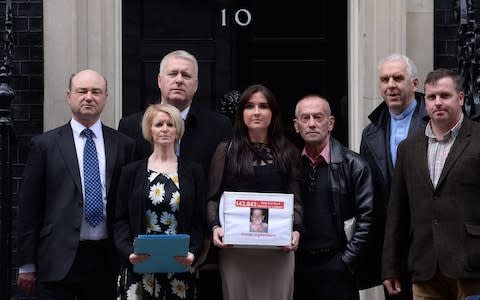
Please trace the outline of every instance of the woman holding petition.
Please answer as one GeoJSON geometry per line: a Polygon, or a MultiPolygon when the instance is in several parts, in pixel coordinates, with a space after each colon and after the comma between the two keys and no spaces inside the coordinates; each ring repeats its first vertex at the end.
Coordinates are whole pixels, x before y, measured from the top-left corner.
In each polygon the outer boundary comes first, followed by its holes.
{"type": "Polygon", "coordinates": [[[223,143],[218,146],[211,163],[208,203],[208,221],[213,234],[213,244],[220,248],[219,262],[224,298],[230,300],[288,300],[293,298],[294,252],[297,248],[300,235],[303,214],[299,196],[299,189],[297,165],[299,154],[297,150],[286,138],[283,133],[279,106],[271,91],[263,85],[252,85],[241,94],[234,124],[234,132],[231,142],[223,143]],[[220,225],[218,211],[220,197],[224,191],[268,193],[287,193],[294,194],[294,222],[291,245],[272,249],[258,249],[232,248],[222,242],[224,231],[220,225]]]}
{"type": "Polygon", "coordinates": [[[143,117],[142,124],[143,135],[153,146],[153,153],[146,159],[133,162],[122,169],[119,185],[116,215],[114,222],[114,240],[125,268],[119,277],[119,299],[196,299],[196,276],[193,266],[200,254],[203,243],[205,218],[204,212],[206,191],[204,174],[200,165],[176,157],[175,148],[184,133],[184,122],[177,108],[168,104],[155,104],[147,108],[143,117]],[[170,273],[140,274],[133,272],[133,266],[148,259],[149,255],[134,253],[134,238],[141,234],[178,234],[182,233],[190,235],[190,243],[187,257],[175,257],[179,263],[187,267],[189,271],[182,273],[170,273]]]}

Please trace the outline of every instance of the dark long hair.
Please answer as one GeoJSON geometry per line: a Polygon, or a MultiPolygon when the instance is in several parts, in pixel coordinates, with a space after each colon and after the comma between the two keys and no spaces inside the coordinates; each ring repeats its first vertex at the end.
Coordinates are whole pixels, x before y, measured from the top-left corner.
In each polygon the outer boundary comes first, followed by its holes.
{"type": "Polygon", "coordinates": [[[292,162],[291,145],[285,137],[281,117],[281,111],[279,105],[272,92],[266,87],[260,84],[255,84],[246,88],[240,96],[235,118],[232,141],[228,156],[229,158],[228,169],[231,176],[245,175],[249,175],[253,174],[253,164],[254,160],[252,146],[248,138],[248,130],[243,118],[243,114],[246,104],[255,93],[259,92],[263,94],[267,100],[270,109],[272,113],[272,118],[268,129],[267,142],[272,151],[274,162],[281,170],[282,172],[287,173],[292,162]]]}

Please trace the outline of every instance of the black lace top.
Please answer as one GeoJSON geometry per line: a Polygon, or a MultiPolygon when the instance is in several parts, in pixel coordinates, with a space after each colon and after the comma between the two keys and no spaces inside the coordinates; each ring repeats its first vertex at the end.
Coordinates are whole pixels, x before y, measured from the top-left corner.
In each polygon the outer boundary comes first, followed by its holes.
{"type": "MultiPolygon", "coordinates": [[[[228,143],[222,143],[218,147],[212,159],[212,164],[210,176],[208,203],[208,219],[210,228],[219,224],[218,213],[218,202],[223,191],[279,193],[290,193],[294,194],[294,230],[302,231],[303,210],[299,196],[299,181],[297,165],[297,161],[292,161],[289,170],[286,174],[276,165],[272,154],[272,150],[268,145],[259,143],[253,143],[250,148],[253,153],[253,160],[252,162],[254,170],[253,175],[234,175],[226,174],[224,179],[225,160],[227,155],[228,143]]],[[[289,149],[282,149],[285,151],[291,151],[298,153],[292,144],[289,149]]]]}

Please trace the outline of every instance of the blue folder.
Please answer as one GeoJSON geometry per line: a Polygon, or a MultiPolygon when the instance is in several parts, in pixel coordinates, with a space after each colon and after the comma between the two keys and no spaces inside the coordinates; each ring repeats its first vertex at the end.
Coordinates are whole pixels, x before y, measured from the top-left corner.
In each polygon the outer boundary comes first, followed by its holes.
{"type": "Polygon", "coordinates": [[[139,235],[134,241],[134,252],[140,254],[147,254],[151,255],[148,259],[141,263],[134,265],[134,272],[139,273],[175,273],[186,272],[187,268],[176,261],[174,257],[177,256],[187,256],[189,245],[189,235],[185,234],[168,235],[162,234],[155,235],[139,235]]]}

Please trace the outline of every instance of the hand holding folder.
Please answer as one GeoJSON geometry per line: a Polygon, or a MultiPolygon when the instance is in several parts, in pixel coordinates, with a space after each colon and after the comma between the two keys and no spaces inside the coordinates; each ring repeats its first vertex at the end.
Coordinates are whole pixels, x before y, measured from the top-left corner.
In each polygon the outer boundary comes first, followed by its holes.
{"type": "Polygon", "coordinates": [[[138,254],[147,254],[151,256],[143,262],[134,265],[134,272],[139,273],[175,273],[186,272],[187,268],[176,261],[174,256],[187,256],[189,247],[189,235],[185,234],[167,235],[160,234],[156,235],[139,235],[134,242],[134,252],[138,254]]]}

